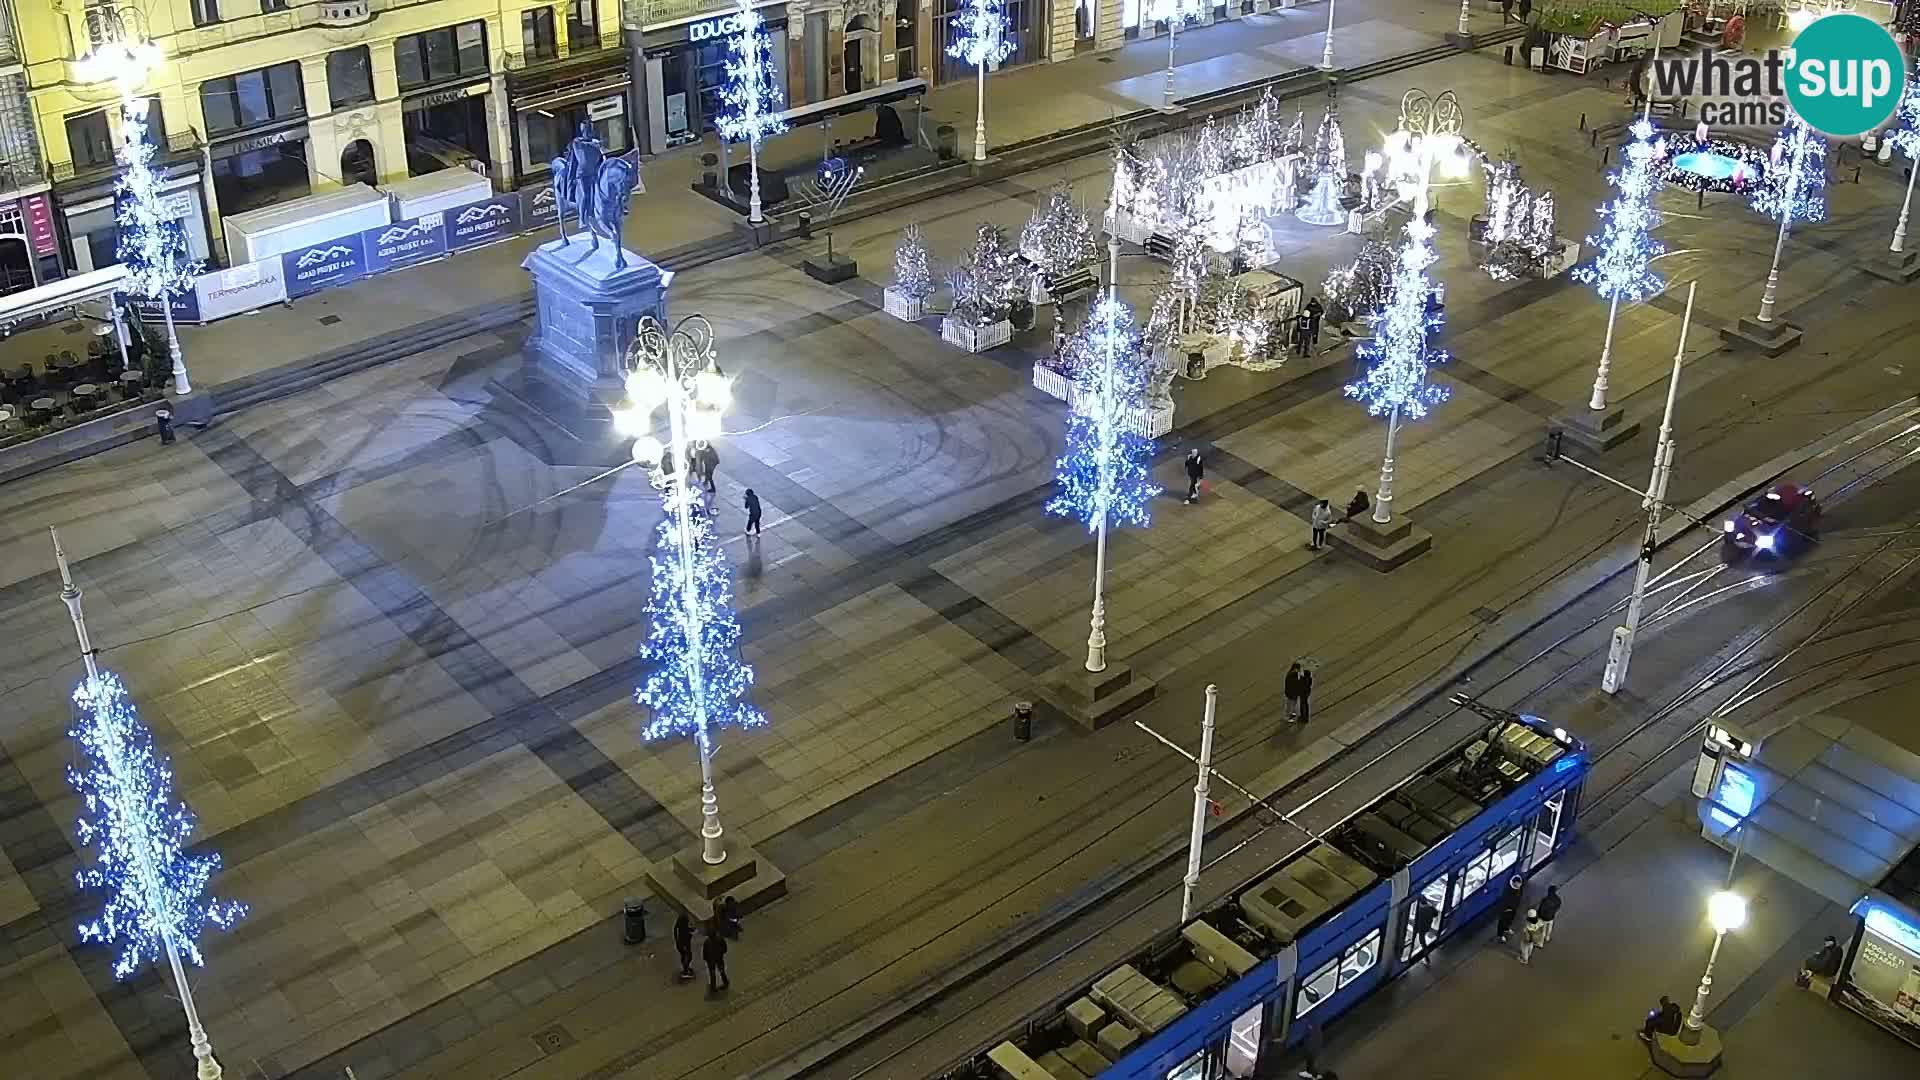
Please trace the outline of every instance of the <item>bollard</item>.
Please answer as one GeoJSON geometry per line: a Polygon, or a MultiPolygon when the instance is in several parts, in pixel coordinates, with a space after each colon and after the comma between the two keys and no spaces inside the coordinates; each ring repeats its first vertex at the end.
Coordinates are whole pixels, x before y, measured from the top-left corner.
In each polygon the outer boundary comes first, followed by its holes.
{"type": "Polygon", "coordinates": [[[1022,701],[1014,703],[1012,716],[1014,736],[1018,742],[1024,743],[1030,741],[1032,734],[1033,705],[1029,702],[1022,701]]]}
{"type": "Polygon", "coordinates": [[[1580,115],[1578,130],[1582,131],[1586,130],[1587,120],[1587,116],[1583,111],[1580,115]]]}
{"type": "Polygon", "coordinates": [[[1553,429],[1548,432],[1547,438],[1546,455],[1543,461],[1550,466],[1562,458],[1562,446],[1563,432],[1559,429],[1553,429]]]}
{"type": "Polygon", "coordinates": [[[157,430],[162,445],[172,445],[175,441],[175,437],[172,420],[172,414],[169,409],[163,408],[156,411],[155,415],[157,430]]]}
{"type": "Polygon", "coordinates": [[[627,897],[623,903],[623,940],[626,944],[633,945],[644,941],[646,936],[644,901],[638,897],[627,897]]]}
{"type": "Polygon", "coordinates": [[[1515,54],[1513,45],[1507,45],[1504,49],[1504,57],[1503,61],[1506,66],[1512,66],[1515,54]]]}
{"type": "Polygon", "coordinates": [[[1697,191],[1697,209],[1704,209],[1704,198],[1705,190],[1704,188],[1697,191]]]}

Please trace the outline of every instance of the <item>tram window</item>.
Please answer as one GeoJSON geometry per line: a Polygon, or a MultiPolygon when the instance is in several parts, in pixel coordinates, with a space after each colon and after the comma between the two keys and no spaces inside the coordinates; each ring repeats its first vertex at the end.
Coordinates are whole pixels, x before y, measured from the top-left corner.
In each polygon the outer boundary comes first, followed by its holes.
{"type": "Polygon", "coordinates": [[[1295,1017],[1303,1016],[1333,995],[1339,984],[1340,958],[1330,961],[1317,970],[1302,984],[1298,994],[1295,1017]]]}
{"type": "Polygon", "coordinates": [[[1448,910],[1449,886],[1453,879],[1451,874],[1440,876],[1427,884],[1421,891],[1420,896],[1433,906],[1436,911],[1441,912],[1448,910]]]}
{"type": "Polygon", "coordinates": [[[1464,868],[1457,899],[1462,900],[1475,893],[1487,883],[1491,868],[1492,851],[1483,851],[1464,868]]]}
{"type": "Polygon", "coordinates": [[[1566,796],[1566,790],[1557,793],[1545,803],[1534,820],[1534,849],[1531,866],[1536,867],[1543,863],[1552,855],[1561,825],[1561,818],[1566,796]]]}
{"type": "Polygon", "coordinates": [[[1383,930],[1376,928],[1364,938],[1346,951],[1342,958],[1339,974],[1339,986],[1345,987],[1371,969],[1378,960],[1383,930]]]}
{"type": "Polygon", "coordinates": [[[1523,828],[1515,828],[1495,842],[1492,852],[1491,871],[1496,880],[1509,868],[1515,865],[1520,859],[1525,832],[1523,828]]]}
{"type": "Polygon", "coordinates": [[[1246,1080],[1253,1077],[1258,1061],[1265,1007],[1257,1004],[1235,1019],[1231,1026],[1225,1054],[1226,1075],[1234,1080],[1246,1080]]]}
{"type": "Polygon", "coordinates": [[[1202,1049],[1167,1074],[1167,1080],[1207,1080],[1207,1049],[1202,1049]]]}

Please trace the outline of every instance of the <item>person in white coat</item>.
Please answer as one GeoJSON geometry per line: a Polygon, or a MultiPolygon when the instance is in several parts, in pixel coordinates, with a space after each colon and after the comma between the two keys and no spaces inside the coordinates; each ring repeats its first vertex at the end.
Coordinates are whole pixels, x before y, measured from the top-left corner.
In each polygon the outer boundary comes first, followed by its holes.
{"type": "Polygon", "coordinates": [[[1325,545],[1327,531],[1332,521],[1331,509],[1328,500],[1317,500],[1310,511],[1310,520],[1311,534],[1309,548],[1316,551],[1325,545]]]}

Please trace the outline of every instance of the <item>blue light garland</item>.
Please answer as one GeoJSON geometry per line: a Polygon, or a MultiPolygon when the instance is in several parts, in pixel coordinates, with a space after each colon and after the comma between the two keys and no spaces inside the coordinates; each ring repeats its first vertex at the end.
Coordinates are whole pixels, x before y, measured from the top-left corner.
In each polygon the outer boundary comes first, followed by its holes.
{"type": "Polygon", "coordinates": [[[1895,114],[1895,125],[1886,132],[1885,137],[1892,142],[1896,150],[1913,161],[1920,160],[1920,72],[1905,83],[1902,99],[1895,114]]]}
{"type": "Polygon", "coordinates": [[[1080,519],[1092,532],[1102,524],[1143,527],[1149,524],[1151,500],[1161,492],[1149,473],[1155,443],[1134,428],[1145,415],[1149,372],[1141,338],[1128,308],[1109,295],[1096,304],[1074,347],[1087,361],[1078,373],[1066,434],[1065,451],[1056,463],[1057,494],[1045,505],[1048,513],[1080,519]]]}
{"type": "Polygon", "coordinates": [[[947,54],[979,69],[988,70],[997,68],[1016,48],[1008,35],[1009,24],[1002,0],[968,0],[966,6],[952,17],[956,36],[946,50],[947,54]]]}
{"type": "Polygon", "coordinates": [[[784,108],[784,91],[774,80],[776,68],[772,61],[772,44],[763,19],[749,0],[742,0],[733,18],[738,29],[728,39],[729,57],[726,69],[727,79],[720,93],[722,108],[715,121],[717,129],[723,138],[733,142],[744,141],[757,144],[763,139],[787,131],[787,124],[777,116],[784,108]]]}
{"type": "Polygon", "coordinates": [[[143,964],[165,959],[169,942],[195,967],[204,964],[198,941],[209,925],[228,930],[249,911],[244,904],[208,897],[208,885],[222,862],[217,854],[189,854],[185,848],[196,823],[191,811],[174,796],[170,761],[158,754],[117,676],[103,671],[97,679],[84,680],[72,697],[82,716],[69,732],[84,754],[85,764],[68,766],[67,780],[84,800],[76,828],[81,845],[92,849],[93,861],[75,873],[81,888],[106,890],[110,895],[97,918],[78,924],[81,941],[118,946],[112,970],[117,979],[130,978],[143,964]]]}
{"type": "Polygon", "coordinates": [[[1361,359],[1369,364],[1363,379],[1344,386],[1344,396],[1364,403],[1370,415],[1385,416],[1397,412],[1402,419],[1417,420],[1450,397],[1450,389],[1426,381],[1428,367],[1448,361],[1445,351],[1427,346],[1428,334],[1443,325],[1443,315],[1429,306],[1431,287],[1425,271],[1436,259],[1430,243],[1435,229],[1419,218],[1407,225],[1408,242],[1398,257],[1390,298],[1385,308],[1367,315],[1375,336],[1357,350],[1361,359]]]}
{"type": "Polygon", "coordinates": [[[1751,197],[1751,207],[1763,215],[1789,225],[1796,221],[1818,222],[1825,218],[1826,141],[1796,117],[1777,134],[1771,153],[1770,165],[1763,184],[1751,197]]]}
{"type": "MultiPolygon", "coordinates": [[[[715,544],[708,516],[696,509],[691,518],[693,611],[686,610],[687,585],[678,529],[672,513],[660,524],[652,566],[652,584],[646,609],[650,630],[640,646],[640,655],[651,667],[635,698],[651,711],[641,736],[650,741],[683,734],[703,738],[719,727],[755,728],[767,724],[765,714],[743,699],[753,682],[753,670],[738,657],[740,629],[731,598],[732,570],[715,544]]],[[[683,485],[675,484],[667,499],[695,498],[683,485]]]]}
{"type": "Polygon", "coordinates": [[[1573,270],[1574,279],[1593,286],[1603,299],[1635,303],[1659,293],[1665,286],[1664,278],[1649,267],[1652,260],[1666,252],[1663,244],[1651,237],[1651,231],[1658,223],[1658,215],[1651,206],[1655,168],[1663,150],[1655,141],[1655,128],[1643,118],[1630,127],[1631,140],[1625,149],[1625,165],[1610,178],[1620,194],[1600,211],[1604,223],[1600,235],[1587,237],[1585,243],[1599,252],[1592,263],[1573,270]]]}

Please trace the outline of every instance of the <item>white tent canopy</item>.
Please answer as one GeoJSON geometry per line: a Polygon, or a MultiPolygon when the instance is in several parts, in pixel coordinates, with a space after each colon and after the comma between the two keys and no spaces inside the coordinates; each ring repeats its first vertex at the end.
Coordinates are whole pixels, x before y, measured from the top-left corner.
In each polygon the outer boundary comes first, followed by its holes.
{"type": "Polygon", "coordinates": [[[8,327],[38,317],[56,314],[81,304],[105,300],[127,287],[128,272],[123,265],[114,265],[107,268],[61,279],[24,291],[0,297],[0,327],[8,327]]]}

